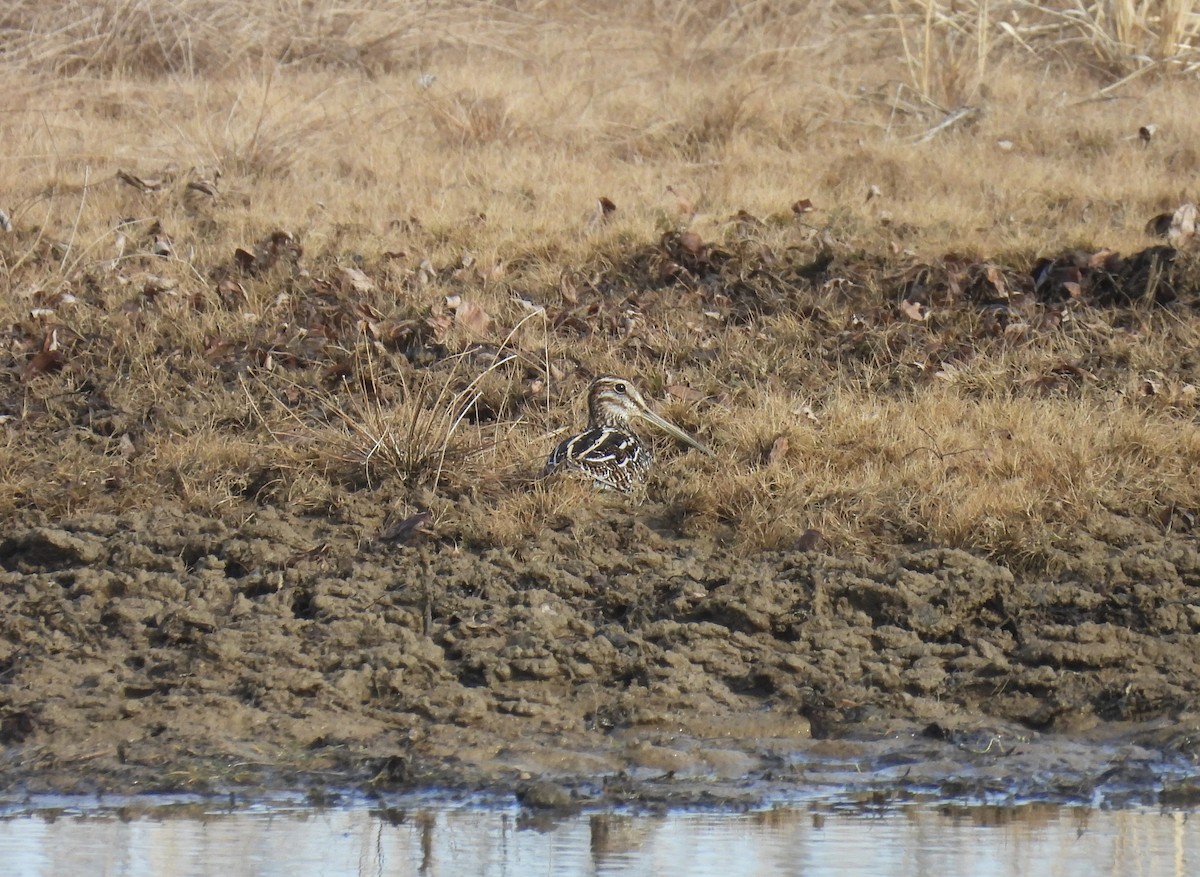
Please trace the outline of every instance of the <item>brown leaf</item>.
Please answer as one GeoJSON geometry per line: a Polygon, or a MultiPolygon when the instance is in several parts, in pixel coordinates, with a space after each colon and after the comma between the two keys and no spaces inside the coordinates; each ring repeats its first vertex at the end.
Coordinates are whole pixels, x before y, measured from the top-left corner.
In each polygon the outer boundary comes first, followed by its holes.
{"type": "Polygon", "coordinates": [[[488,313],[480,306],[468,300],[462,300],[455,309],[454,321],[456,325],[477,336],[485,335],[489,329],[492,319],[488,313]]]}
{"type": "Polygon", "coordinates": [[[676,201],[676,208],[679,214],[686,217],[691,217],[695,215],[696,211],[695,207],[692,201],[678,191],[673,186],[668,185],[665,191],[675,197],[676,201]]]}
{"type": "Polygon", "coordinates": [[[601,196],[598,201],[598,205],[603,219],[607,220],[612,214],[616,212],[617,207],[613,201],[607,197],[601,196]]]}
{"type": "Polygon", "coordinates": [[[677,384],[673,384],[666,387],[667,393],[672,396],[683,401],[692,402],[696,402],[701,401],[706,398],[706,394],[694,388],[685,385],[677,384]]]}
{"type": "Polygon", "coordinates": [[[679,243],[684,250],[694,257],[701,257],[705,250],[705,244],[699,234],[691,231],[684,231],[678,235],[679,243]]]}
{"type": "Polygon", "coordinates": [[[819,543],[824,540],[823,534],[818,530],[810,528],[804,531],[796,542],[796,551],[809,552],[815,549],[819,543]]]}
{"type": "Polygon", "coordinates": [[[217,285],[217,294],[223,306],[228,309],[239,308],[246,304],[247,298],[244,287],[234,279],[226,277],[221,279],[217,285]]]}
{"type": "Polygon", "coordinates": [[[153,255],[161,257],[168,258],[174,254],[173,245],[173,240],[169,234],[162,232],[154,236],[151,251],[153,255]]]}
{"type": "Polygon", "coordinates": [[[811,200],[806,197],[795,202],[791,205],[791,209],[794,214],[798,216],[814,211],[815,208],[811,200]]]}
{"type": "Polygon", "coordinates": [[[781,462],[787,455],[789,448],[789,442],[786,436],[780,434],[773,442],[767,456],[767,461],[768,465],[772,465],[781,462]]]}
{"type": "Polygon", "coordinates": [[[123,433],[118,440],[118,451],[119,455],[126,459],[130,459],[136,455],[136,447],[128,433],[123,433]]]}
{"type": "Polygon", "coordinates": [[[1171,212],[1156,215],[1148,221],[1145,227],[1145,233],[1150,236],[1164,238],[1166,238],[1171,227],[1174,216],[1171,212]]]}
{"type": "Polygon", "coordinates": [[[1157,126],[1153,124],[1148,124],[1140,127],[1138,131],[1139,138],[1145,143],[1148,144],[1153,138],[1157,131],[1157,126]]]}
{"type": "Polygon", "coordinates": [[[426,318],[426,325],[431,329],[434,341],[439,344],[443,343],[448,335],[454,324],[454,319],[451,315],[444,313],[435,313],[426,318]]]}
{"type": "Polygon", "coordinates": [[[355,309],[362,318],[369,322],[377,324],[383,320],[384,316],[380,311],[365,301],[360,301],[355,305],[355,309]]]}
{"type": "Polygon", "coordinates": [[[351,290],[361,295],[369,294],[376,290],[376,285],[365,272],[353,267],[343,267],[341,270],[344,283],[351,290]]]}
{"type": "Polygon", "coordinates": [[[900,303],[899,307],[902,313],[911,320],[918,321],[924,321],[928,319],[931,313],[931,309],[925,303],[907,299],[900,303]]]}
{"type": "Polygon", "coordinates": [[[988,281],[1000,296],[1006,298],[1008,295],[1008,290],[1007,283],[1002,272],[994,265],[988,264],[986,268],[986,274],[988,281]]]}
{"type": "Polygon", "coordinates": [[[48,350],[44,349],[35,354],[26,364],[23,371],[23,375],[26,380],[45,374],[60,370],[63,366],[65,358],[61,350],[48,350]]]}
{"type": "Polygon", "coordinates": [[[238,248],[234,255],[235,262],[244,273],[261,273],[269,270],[282,260],[294,264],[298,263],[303,254],[303,249],[296,237],[287,231],[276,230],[256,243],[252,253],[243,248],[238,248]]]}
{"type": "Polygon", "coordinates": [[[1157,517],[1164,528],[1168,530],[1177,530],[1190,531],[1196,526],[1197,516],[1194,510],[1179,507],[1172,502],[1160,511],[1157,517]]]}
{"type": "Polygon", "coordinates": [[[433,535],[432,518],[432,511],[424,510],[385,527],[377,537],[379,541],[403,543],[407,543],[420,536],[433,535]]]}
{"type": "Polygon", "coordinates": [[[1171,246],[1180,247],[1185,245],[1194,237],[1196,230],[1197,208],[1194,203],[1189,202],[1180,206],[1174,213],[1166,236],[1171,246]]]}
{"type": "Polygon", "coordinates": [[[212,363],[221,360],[229,353],[233,350],[234,346],[231,341],[221,336],[213,335],[206,335],[203,340],[204,348],[204,358],[212,363]]]}
{"type": "Polygon", "coordinates": [[[158,191],[162,188],[164,181],[158,178],[141,178],[129,171],[123,169],[119,169],[116,175],[118,179],[142,192],[158,191]]]}
{"type": "Polygon", "coordinates": [[[215,181],[204,179],[191,180],[186,184],[185,191],[194,193],[198,196],[202,196],[210,198],[215,198],[218,193],[217,185],[215,181]]]}
{"type": "Polygon", "coordinates": [[[235,262],[242,271],[248,273],[252,272],[255,267],[256,259],[255,255],[243,248],[240,247],[235,250],[234,257],[235,262]]]}
{"type": "Polygon", "coordinates": [[[560,293],[565,301],[572,305],[578,304],[578,292],[574,282],[565,272],[561,277],[559,287],[560,293]]]}

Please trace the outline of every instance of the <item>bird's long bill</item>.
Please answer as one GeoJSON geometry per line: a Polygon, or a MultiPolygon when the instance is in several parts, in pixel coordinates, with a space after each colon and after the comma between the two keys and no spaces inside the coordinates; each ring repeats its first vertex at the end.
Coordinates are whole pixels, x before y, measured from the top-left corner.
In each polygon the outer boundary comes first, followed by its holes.
{"type": "Polygon", "coordinates": [[[715,456],[711,450],[681,429],[660,416],[649,410],[639,412],[641,417],[667,434],[709,456],[715,456]]]}

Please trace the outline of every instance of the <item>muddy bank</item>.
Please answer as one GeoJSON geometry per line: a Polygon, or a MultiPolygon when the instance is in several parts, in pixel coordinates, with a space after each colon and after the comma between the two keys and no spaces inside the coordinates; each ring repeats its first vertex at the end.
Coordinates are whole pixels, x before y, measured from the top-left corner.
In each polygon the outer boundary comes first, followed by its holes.
{"type": "MultiPolygon", "coordinates": [[[[686,538],[661,521],[654,503],[598,507],[519,549],[480,548],[454,532],[402,545],[368,538],[383,515],[364,494],[342,520],[288,515],[259,506],[236,526],[172,508],[18,524],[0,542],[0,737],[5,791],[208,790],[308,782],[391,789],[431,783],[517,787],[536,776],[619,784],[655,778],[725,783],[752,776],[802,784],[820,752],[873,763],[863,741],[916,740],[922,763],[989,765],[981,782],[1019,772],[1035,741],[1118,740],[1139,746],[1138,764],[1165,759],[1187,771],[1199,741],[1200,554],[1193,539],[1115,517],[1063,543],[1052,574],[1020,574],[963,551],[909,546],[888,557],[836,556],[820,549],[745,554],[706,539],[686,538]]],[[[895,766],[895,749],[876,753],[895,766]]]]}

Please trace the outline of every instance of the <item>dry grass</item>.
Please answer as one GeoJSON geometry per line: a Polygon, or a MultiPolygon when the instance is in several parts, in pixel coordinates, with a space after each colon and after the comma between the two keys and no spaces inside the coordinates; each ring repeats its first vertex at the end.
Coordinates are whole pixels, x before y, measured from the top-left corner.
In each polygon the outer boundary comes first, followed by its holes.
{"type": "Polygon", "coordinates": [[[1067,533],[1106,513],[1155,522],[1200,506],[1195,430],[1197,369],[1193,286],[1174,308],[1029,301],[1017,331],[995,332],[980,304],[933,282],[930,320],[909,320],[899,307],[922,270],[943,279],[946,254],[992,261],[1016,289],[1037,258],[1075,246],[1132,252],[1147,247],[1146,220],[1191,198],[1200,122],[1192,111],[1198,16],[1188,3],[1067,5],[1049,10],[1023,3],[661,4],[599,15],[565,4],[313,4],[270,14],[252,3],[35,4],[21,0],[0,13],[0,60],[8,85],[0,104],[0,193],[14,229],[0,235],[0,318],[5,346],[0,391],[0,512],[55,514],[175,500],[220,514],[263,501],[299,510],[331,509],[347,493],[370,490],[401,509],[468,498],[487,510],[484,539],[507,544],[587,510],[588,494],[527,486],[562,426],[581,422],[577,398],[591,373],[635,373],[669,413],[721,451],[702,463],[669,449],[651,493],[686,530],[727,534],[749,546],[787,547],[813,528],[838,547],[913,540],[960,545],[1034,562],[1067,533]],[[824,255],[836,260],[828,271],[803,272],[824,255]]]}

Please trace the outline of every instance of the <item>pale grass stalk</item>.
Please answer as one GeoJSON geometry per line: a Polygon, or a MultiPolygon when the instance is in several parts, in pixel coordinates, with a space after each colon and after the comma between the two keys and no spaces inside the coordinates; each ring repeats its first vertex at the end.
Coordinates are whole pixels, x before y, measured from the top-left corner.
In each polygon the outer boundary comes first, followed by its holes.
{"type": "Polygon", "coordinates": [[[976,29],[977,43],[977,73],[976,90],[986,83],[988,55],[990,50],[989,38],[991,33],[990,10],[989,0],[980,0],[976,29]]]}
{"type": "Polygon", "coordinates": [[[83,184],[81,188],[79,205],[77,210],[70,237],[67,243],[60,266],[65,275],[66,263],[73,250],[87,198],[88,182],[90,175],[90,165],[85,165],[83,184]]]}
{"type": "Polygon", "coordinates": [[[935,0],[924,0],[925,9],[924,26],[922,37],[922,45],[920,93],[925,100],[930,100],[930,71],[932,62],[933,42],[933,25],[935,5],[935,0]]]}

